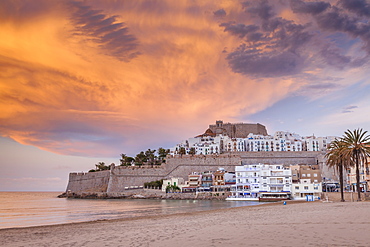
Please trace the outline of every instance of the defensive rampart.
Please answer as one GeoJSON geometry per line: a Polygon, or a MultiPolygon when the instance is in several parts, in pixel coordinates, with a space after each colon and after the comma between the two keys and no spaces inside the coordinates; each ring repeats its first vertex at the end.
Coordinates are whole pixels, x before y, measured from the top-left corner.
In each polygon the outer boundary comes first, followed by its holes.
{"type": "Polygon", "coordinates": [[[70,173],[69,176],[69,180],[68,185],[66,191],[78,192],[82,191],[89,192],[106,192],[107,190],[108,184],[110,177],[110,171],[100,171],[100,172],[78,173],[70,173]]]}
{"type": "Polygon", "coordinates": [[[106,171],[87,173],[71,173],[67,189],[73,192],[124,192],[126,187],[135,186],[143,186],[145,182],[149,182],[171,177],[181,177],[187,180],[189,174],[195,172],[214,171],[221,167],[228,171],[234,171],[236,166],[247,164],[261,163],[278,164],[322,164],[323,160],[323,155],[319,152],[243,152],[239,153],[231,153],[219,155],[176,156],[167,158],[167,163],[157,167],[130,167],[112,166],[110,171],[106,171]]]}
{"type": "Polygon", "coordinates": [[[324,156],[322,152],[312,152],[303,151],[299,152],[244,152],[240,154],[243,165],[248,164],[262,163],[271,164],[283,164],[287,165],[294,164],[303,164],[314,165],[319,164],[324,162],[324,156]]]}

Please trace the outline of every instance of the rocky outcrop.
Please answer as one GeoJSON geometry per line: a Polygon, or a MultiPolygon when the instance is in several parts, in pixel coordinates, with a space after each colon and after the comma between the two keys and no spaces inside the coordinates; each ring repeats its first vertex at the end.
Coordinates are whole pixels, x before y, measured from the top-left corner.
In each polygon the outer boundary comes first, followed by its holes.
{"type": "Polygon", "coordinates": [[[151,199],[174,200],[225,200],[228,194],[221,194],[205,192],[196,194],[197,193],[167,193],[160,191],[153,192],[153,191],[149,192],[142,190],[138,191],[121,193],[97,192],[67,192],[60,195],[57,197],[66,198],[89,199],[151,199]]]}

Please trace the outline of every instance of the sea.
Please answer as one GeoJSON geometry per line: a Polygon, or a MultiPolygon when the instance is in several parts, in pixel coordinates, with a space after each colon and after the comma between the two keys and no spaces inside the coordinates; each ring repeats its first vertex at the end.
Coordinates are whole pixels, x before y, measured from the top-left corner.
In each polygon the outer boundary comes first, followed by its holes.
{"type": "Polygon", "coordinates": [[[115,219],[141,217],[159,215],[165,215],[200,211],[257,205],[261,203],[257,202],[243,201],[193,200],[169,200],[147,199],[83,199],[57,198],[63,192],[0,192],[0,229],[62,224],[67,223],[115,219]]]}

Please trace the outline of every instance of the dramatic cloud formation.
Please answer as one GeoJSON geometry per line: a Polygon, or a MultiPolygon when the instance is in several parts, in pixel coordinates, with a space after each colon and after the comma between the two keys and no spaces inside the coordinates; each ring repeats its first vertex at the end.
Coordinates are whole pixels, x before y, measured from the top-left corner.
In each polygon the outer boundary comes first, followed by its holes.
{"type": "Polygon", "coordinates": [[[116,21],[116,16],[108,17],[99,10],[94,10],[89,6],[84,5],[79,2],[70,2],[72,14],[71,20],[75,27],[76,31],[75,35],[85,35],[87,40],[89,39],[96,43],[104,50],[107,55],[113,56],[122,61],[128,61],[131,59],[136,57],[139,53],[137,50],[138,44],[138,40],[133,35],[129,34],[128,28],[126,27],[124,23],[116,21]]]}
{"type": "Polygon", "coordinates": [[[324,11],[330,7],[331,6],[329,3],[325,2],[305,2],[301,0],[291,0],[290,4],[291,6],[292,11],[295,13],[300,13],[313,14],[313,15],[322,13],[324,11]]]}
{"type": "MultiPolygon", "coordinates": [[[[278,103],[293,97],[309,112],[311,102],[330,98],[337,108],[352,114],[353,108],[344,108],[358,104],[347,99],[341,103],[340,94],[354,85],[366,85],[370,48],[369,3],[363,0],[317,1],[286,0],[280,1],[159,1],[47,1],[42,0],[8,1],[0,2],[0,20],[2,24],[0,31],[0,135],[23,144],[35,146],[54,153],[84,156],[97,156],[116,157],[121,153],[133,154],[146,148],[170,147],[180,140],[203,132],[206,127],[217,119],[228,121],[253,121],[255,116],[280,105],[278,103]]],[[[291,122],[265,118],[254,120],[273,127],[273,122],[291,122]]],[[[312,122],[302,121],[305,116],[299,116],[300,124],[314,128],[313,123],[319,123],[319,115],[312,122]]],[[[330,115],[330,111],[320,113],[330,115]]]]}

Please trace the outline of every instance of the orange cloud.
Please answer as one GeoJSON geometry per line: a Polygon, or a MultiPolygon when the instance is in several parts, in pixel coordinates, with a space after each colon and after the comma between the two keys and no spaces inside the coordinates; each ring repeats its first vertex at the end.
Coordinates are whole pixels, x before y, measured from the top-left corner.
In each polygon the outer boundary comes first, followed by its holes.
{"type": "MultiPolygon", "coordinates": [[[[192,2],[186,1],[162,1],[154,5],[146,1],[104,2],[57,2],[58,9],[46,1],[40,1],[37,9],[26,9],[27,5],[36,6],[32,1],[20,2],[17,10],[3,17],[4,24],[0,31],[0,62],[2,70],[0,77],[0,134],[24,144],[30,144],[52,152],[79,155],[117,155],[121,152],[132,153],[142,149],[173,144],[182,139],[197,134],[217,119],[228,121],[238,120],[243,116],[261,111],[300,88],[304,83],[297,83],[293,76],[262,78],[233,72],[227,58],[243,41],[227,32],[219,25],[224,22],[237,21],[252,25],[253,21],[246,13],[240,3],[230,1],[192,2]],[[224,8],[225,15],[215,16],[214,12],[224,8]],[[18,18],[22,14],[25,18],[18,18]]],[[[281,10],[284,16],[295,16],[281,10]]]]}

